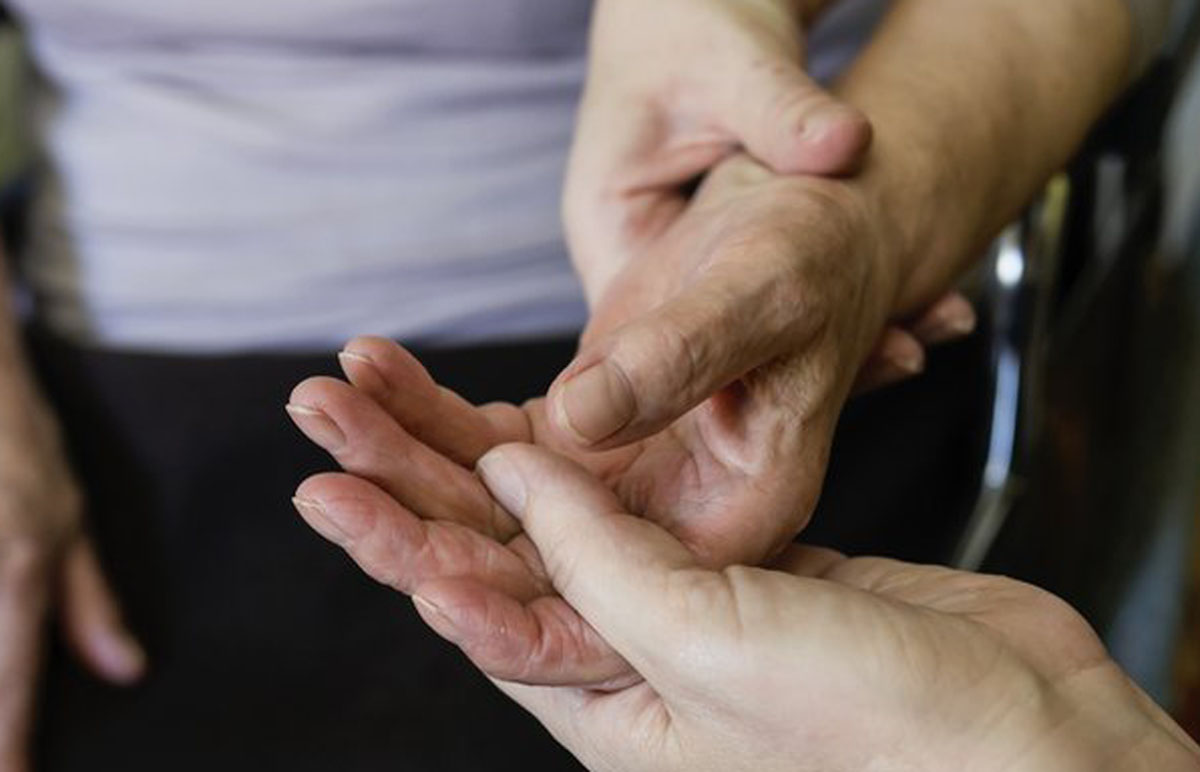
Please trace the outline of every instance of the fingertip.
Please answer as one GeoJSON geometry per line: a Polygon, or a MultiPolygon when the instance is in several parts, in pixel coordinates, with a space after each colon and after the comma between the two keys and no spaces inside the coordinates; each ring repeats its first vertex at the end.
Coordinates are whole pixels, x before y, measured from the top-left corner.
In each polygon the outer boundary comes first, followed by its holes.
{"type": "Polygon", "coordinates": [[[368,355],[350,350],[343,350],[336,353],[339,364],[345,375],[354,383],[356,374],[363,373],[369,374],[377,370],[374,360],[368,355]]]}
{"type": "Polygon", "coordinates": [[[490,492],[513,517],[521,521],[533,542],[537,544],[546,524],[558,521],[568,509],[579,511],[586,510],[609,512],[617,511],[620,506],[613,492],[583,467],[571,459],[542,447],[523,443],[507,443],[491,450],[481,458],[477,466],[477,472],[490,492]]]}
{"type": "Polygon", "coordinates": [[[889,339],[890,343],[883,353],[883,359],[890,368],[902,376],[915,376],[924,371],[926,364],[926,351],[919,341],[907,334],[900,334],[889,339]]]}
{"type": "Polygon", "coordinates": [[[145,672],[147,659],[145,651],[123,623],[118,603],[105,579],[92,546],[86,539],[78,539],[70,548],[62,564],[62,594],[59,612],[65,640],[79,659],[97,676],[110,683],[125,685],[137,682],[145,672]]]}
{"type": "Polygon", "coordinates": [[[346,546],[349,542],[348,535],[335,518],[331,518],[323,502],[319,499],[296,495],[292,499],[294,508],[309,527],[328,541],[339,546],[346,546]]]}
{"type": "Polygon", "coordinates": [[[296,488],[294,496],[297,498],[320,501],[340,493],[344,493],[345,481],[358,479],[341,472],[323,472],[306,477],[296,488]]]}
{"type": "Polygon", "coordinates": [[[337,393],[340,388],[348,386],[344,381],[328,376],[315,376],[304,379],[294,386],[288,397],[288,405],[315,408],[319,408],[333,395],[337,393]]]}
{"type": "Polygon", "coordinates": [[[887,328],[868,359],[861,368],[853,390],[856,395],[895,384],[918,375],[924,371],[926,364],[926,352],[920,341],[903,329],[893,326],[887,328]]]}
{"type": "Polygon", "coordinates": [[[109,631],[95,635],[88,648],[93,669],[105,680],[117,685],[128,686],[136,683],[144,677],[147,669],[147,657],[145,651],[132,635],[123,631],[109,631]]]}
{"type": "Polygon", "coordinates": [[[373,483],[350,474],[331,472],[310,476],[299,485],[292,499],[293,505],[304,521],[322,537],[339,546],[346,548],[370,531],[377,518],[387,512],[396,503],[373,483]]]}
{"type": "Polygon", "coordinates": [[[357,336],[346,343],[342,350],[343,354],[349,354],[351,359],[365,363],[369,362],[381,372],[390,374],[392,378],[416,379],[433,382],[419,359],[403,346],[392,339],[378,336],[357,336]]]}
{"type": "Polygon", "coordinates": [[[978,324],[978,317],[973,305],[962,295],[955,293],[938,302],[931,310],[917,321],[912,330],[913,334],[927,345],[934,345],[963,338],[974,332],[978,324]]]}
{"type": "Polygon", "coordinates": [[[582,448],[592,447],[609,440],[628,426],[636,417],[638,405],[631,383],[622,370],[608,362],[602,361],[571,376],[554,387],[551,396],[552,419],[560,433],[582,448]]]}
{"type": "Polygon", "coordinates": [[[828,175],[851,174],[860,168],[873,140],[873,128],[866,116],[856,109],[840,104],[831,105],[805,115],[800,121],[782,168],[777,170],[786,173],[828,175]]]}
{"type": "Polygon", "coordinates": [[[372,335],[359,335],[352,338],[344,345],[342,350],[370,357],[374,353],[400,347],[398,343],[388,338],[372,335]]]}
{"type": "Polygon", "coordinates": [[[514,452],[511,446],[500,446],[483,455],[476,464],[476,472],[492,495],[511,516],[519,521],[524,517],[527,495],[527,484],[518,460],[514,462],[514,452]]]}
{"type": "Polygon", "coordinates": [[[460,627],[455,620],[435,598],[419,594],[413,594],[412,601],[415,609],[422,620],[435,632],[444,639],[453,644],[458,645],[461,640],[461,634],[460,627]]]}

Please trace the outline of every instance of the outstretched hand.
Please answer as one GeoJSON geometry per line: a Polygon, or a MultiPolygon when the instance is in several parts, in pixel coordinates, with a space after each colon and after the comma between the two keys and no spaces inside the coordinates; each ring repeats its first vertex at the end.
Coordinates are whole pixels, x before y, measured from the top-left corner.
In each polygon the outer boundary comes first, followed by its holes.
{"type": "MultiPolygon", "coordinates": [[[[497,445],[518,441],[558,447],[555,433],[549,432],[542,398],[519,406],[498,403],[476,407],[435,383],[419,362],[399,345],[381,338],[361,337],[350,342],[339,358],[350,383],[323,377],[306,380],[293,391],[287,412],[308,437],[332,454],[347,472],[319,474],[301,483],[294,503],[304,518],[317,532],[346,549],[364,570],[379,581],[407,594],[429,581],[455,581],[473,587],[506,615],[506,625],[478,655],[490,674],[531,682],[613,687],[637,678],[624,660],[559,597],[548,580],[538,554],[518,522],[494,498],[473,471],[477,460],[497,445]]],[[[575,458],[616,488],[623,484],[632,450],[609,453],[578,453],[575,458]]]]}

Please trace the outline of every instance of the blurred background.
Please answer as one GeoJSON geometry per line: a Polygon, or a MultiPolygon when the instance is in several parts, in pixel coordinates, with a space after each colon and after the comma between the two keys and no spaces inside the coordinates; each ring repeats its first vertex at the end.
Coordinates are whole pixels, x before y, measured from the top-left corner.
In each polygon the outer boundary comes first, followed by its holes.
{"type": "MultiPolygon", "coordinates": [[[[1117,658],[1158,701],[1169,706],[1196,736],[1200,736],[1200,90],[1200,61],[1196,60],[1197,2],[1182,3],[1169,53],[1098,130],[1075,164],[1050,186],[1042,200],[996,244],[987,264],[970,282],[985,321],[981,337],[989,348],[980,366],[986,382],[978,408],[980,428],[972,441],[979,459],[962,514],[963,527],[956,544],[946,546],[945,561],[1017,575],[1050,588],[1080,608],[1105,637],[1117,658]]],[[[22,60],[14,33],[2,32],[0,50],[0,191],[11,196],[27,157],[16,106],[22,60]]]]}
{"type": "Polygon", "coordinates": [[[972,566],[1012,574],[1050,588],[1076,605],[1102,633],[1116,658],[1161,703],[1172,707],[1194,736],[1200,736],[1200,420],[1200,63],[1197,59],[1199,2],[1177,3],[1173,36],[1163,60],[1114,110],[1076,162],[995,250],[983,301],[994,322],[993,426],[978,504],[956,557],[972,566]],[[1016,397],[1004,404],[1005,356],[1012,352],[1021,366],[1016,397]],[[1015,254],[1026,260],[1018,288],[1006,293],[1015,254]],[[1012,437],[1008,467],[996,450],[1012,437]]]}

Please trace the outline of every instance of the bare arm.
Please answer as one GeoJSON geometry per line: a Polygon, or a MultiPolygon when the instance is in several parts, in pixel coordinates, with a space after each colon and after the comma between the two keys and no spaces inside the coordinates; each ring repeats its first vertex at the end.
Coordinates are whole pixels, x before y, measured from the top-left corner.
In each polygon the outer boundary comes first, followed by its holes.
{"type": "Polygon", "coordinates": [[[894,229],[898,313],[912,312],[943,290],[987,241],[1027,203],[1049,176],[1066,163],[1095,120],[1120,92],[1131,70],[1135,29],[1124,0],[1062,0],[1050,4],[1036,0],[900,0],[878,34],[837,90],[842,97],[868,114],[876,129],[874,160],[857,183],[894,229]]]}

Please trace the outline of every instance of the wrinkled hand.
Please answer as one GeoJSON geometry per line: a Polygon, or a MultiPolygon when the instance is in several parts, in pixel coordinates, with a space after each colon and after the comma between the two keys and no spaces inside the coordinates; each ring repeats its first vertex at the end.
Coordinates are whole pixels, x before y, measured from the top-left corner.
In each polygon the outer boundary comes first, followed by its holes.
{"type": "MultiPolygon", "coordinates": [[[[617,277],[630,265],[655,254],[688,209],[691,184],[741,150],[778,174],[840,175],[855,171],[872,141],[870,125],[860,111],[835,99],[805,73],[804,30],[830,0],[751,0],[733,3],[722,0],[603,0],[595,5],[589,73],[564,192],[564,216],[572,255],[593,308],[613,305],[612,294],[625,292],[617,277]]],[[[924,347],[967,334],[974,325],[974,312],[961,296],[949,295],[915,320],[888,328],[861,373],[858,389],[874,388],[915,375],[924,367],[924,347]]],[[[642,303],[619,302],[627,316],[605,313],[591,325],[592,336],[608,331],[613,322],[630,319],[666,298],[642,295],[642,303]]],[[[676,293],[688,283],[686,274],[661,276],[676,293]]]]}
{"type": "MultiPolygon", "coordinates": [[[[776,176],[746,157],[734,157],[711,174],[651,262],[625,272],[608,312],[623,318],[622,302],[636,304],[669,286],[681,270],[690,278],[683,294],[596,340],[544,401],[476,408],[439,388],[413,358],[388,341],[366,338],[349,343],[341,362],[355,388],[332,379],[311,379],[295,389],[289,410],[305,434],[334,455],[346,471],[382,485],[397,501],[379,503],[346,478],[324,478],[302,487],[302,498],[324,501],[328,494],[389,511],[401,506],[411,527],[423,529],[428,547],[418,559],[420,577],[458,573],[489,584],[523,602],[549,594],[544,576],[517,523],[498,507],[471,472],[476,459],[499,443],[529,441],[570,456],[609,486],[628,511],[639,512],[680,539],[704,565],[758,564],[786,546],[806,523],[821,486],[833,430],[857,370],[879,333],[890,301],[892,278],[880,258],[887,242],[869,207],[844,183],[816,178],[776,176]],[[623,428],[599,426],[606,418],[582,411],[608,408],[613,401],[637,410],[623,428]],[[604,375],[583,373],[589,353],[604,356],[604,375]],[[576,434],[602,439],[598,449],[580,447],[576,434]],[[570,432],[562,432],[563,412],[569,414],[570,432]]],[[[495,667],[566,683],[595,683],[628,676],[628,667],[556,598],[545,616],[514,632],[522,653],[539,640],[533,661],[497,652],[495,667]]],[[[409,592],[414,578],[406,573],[392,583],[409,592]]]]}
{"type": "MultiPolygon", "coordinates": [[[[826,550],[793,546],[770,570],[736,567],[716,572],[703,567],[679,541],[647,519],[632,516],[608,488],[570,461],[535,447],[509,446],[487,453],[478,466],[491,493],[521,522],[544,562],[548,581],[644,678],[610,691],[514,683],[501,674],[496,684],[531,712],[591,769],[634,772],[895,768],[899,769],[1058,770],[1121,768],[1200,770],[1200,749],[1120,671],[1084,620],[1060,600],[1031,586],[1000,578],[879,559],[848,559],[826,550]]],[[[532,607],[545,600],[503,604],[479,585],[456,578],[434,578],[412,586],[417,609],[426,622],[488,672],[495,642],[527,623],[532,607]]],[[[339,509],[336,515],[351,530],[361,512],[339,509]]],[[[419,550],[397,531],[393,550],[419,550]]],[[[366,541],[346,544],[359,561],[366,541]]]]}
{"type": "Polygon", "coordinates": [[[819,493],[834,425],[861,368],[878,341],[900,281],[889,255],[893,235],[887,217],[852,184],[838,180],[777,175],[741,154],[724,161],[710,173],[683,214],[656,242],[654,249],[620,273],[594,310],[578,356],[549,390],[547,411],[564,447],[587,451],[609,450],[630,459],[631,486],[615,489],[627,506],[666,526],[708,563],[759,562],[787,544],[804,525],[819,493]],[[666,480],[682,480],[686,485],[667,486],[666,480]]]}
{"type": "Polygon", "coordinates": [[[101,573],[95,554],[81,527],[82,497],[59,447],[57,427],[41,405],[6,423],[0,439],[0,772],[16,772],[27,769],[27,743],[30,730],[47,614],[56,605],[67,642],[82,662],[103,679],[123,685],[139,678],[144,668],[144,654],[122,623],[115,599],[101,573]]]}

